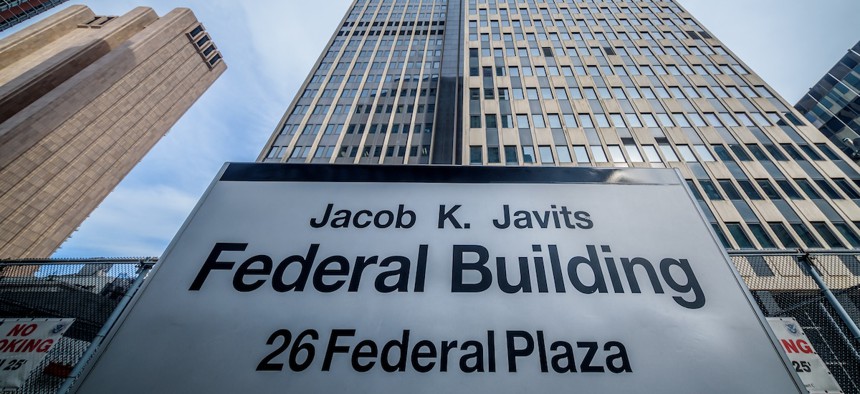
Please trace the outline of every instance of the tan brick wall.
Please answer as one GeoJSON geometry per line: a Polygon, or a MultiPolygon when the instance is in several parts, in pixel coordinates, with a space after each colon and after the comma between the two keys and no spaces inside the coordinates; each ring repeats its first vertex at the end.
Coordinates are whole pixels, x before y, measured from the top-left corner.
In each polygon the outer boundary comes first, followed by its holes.
{"type": "MultiPolygon", "coordinates": [[[[177,9],[148,25],[145,30],[117,26],[114,31],[138,30],[124,42],[112,42],[112,50],[0,125],[0,258],[48,257],[92,211],[227,67],[222,63],[210,69],[184,34],[198,24],[188,9],[177,9]]],[[[108,23],[140,23],[151,10],[135,8],[134,17],[124,16],[108,23]]]]}
{"type": "Polygon", "coordinates": [[[153,10],[139,7],[99,28],[75,28],[61,37],[4,68],[0,74],[0,122],[4,121],[54,88],[102,57],[123,42],[157,20],[157,16],[153,10]]]}

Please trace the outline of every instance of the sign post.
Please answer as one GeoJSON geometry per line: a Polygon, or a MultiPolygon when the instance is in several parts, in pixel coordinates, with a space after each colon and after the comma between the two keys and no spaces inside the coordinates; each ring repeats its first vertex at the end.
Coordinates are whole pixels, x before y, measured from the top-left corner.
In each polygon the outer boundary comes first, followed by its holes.
{"type": "Polygon", "coordinates": [[[788,367],[735,270],[714,237],[679,175],[671,170],[569,168],[478,168],[474,167],[227,164],[196,207],[78,388],[85,393],[213,392],[495,392],[719,392],[800,393],[803,386],[788,367]]]}

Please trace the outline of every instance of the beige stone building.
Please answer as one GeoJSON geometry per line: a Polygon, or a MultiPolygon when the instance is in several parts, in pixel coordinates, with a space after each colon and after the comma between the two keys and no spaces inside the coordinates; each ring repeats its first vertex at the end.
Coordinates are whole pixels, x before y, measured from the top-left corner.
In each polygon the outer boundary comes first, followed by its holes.
{"type": "Polygon", "coordinates": [[[207,32],[189,9],[178,8],[160,17],[150,8],[139,7],[121,16],[98,16],[85,6],[73,6],[0,41],[0,258],[33,258],[50,256],[136,164],[224,71],[226,66],[207,32]]]}

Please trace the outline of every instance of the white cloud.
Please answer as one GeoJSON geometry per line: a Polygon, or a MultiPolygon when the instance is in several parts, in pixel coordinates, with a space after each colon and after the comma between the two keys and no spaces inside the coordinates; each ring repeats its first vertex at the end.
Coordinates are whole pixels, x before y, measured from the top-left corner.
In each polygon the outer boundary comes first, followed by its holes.
{"type": "Polygon", "coordinates": [[[83,224],[73,236],[74,241],[63,246],[57,253],[56,257],[111,256],[160,256],[166,244],[177,231],[196,203],[198,197],[177,189],[165,186],[136,188],[128,187],[117,188],[83,224]]]}

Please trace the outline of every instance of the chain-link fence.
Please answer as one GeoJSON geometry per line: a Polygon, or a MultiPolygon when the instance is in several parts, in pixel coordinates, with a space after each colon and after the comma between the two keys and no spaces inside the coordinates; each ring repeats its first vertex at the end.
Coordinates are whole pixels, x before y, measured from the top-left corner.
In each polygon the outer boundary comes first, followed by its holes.
{"type": "Polygon", "coordinates": [[[76,366],[83,364],[95,348],[91,344],[97,344],[114,319],[154,264],[155,258],[139,259],[121,259],[55,260],[0,262],[0,319],[18,319],[75,318],[74,322],[32,371],[22,387],[3,391],[18,393],[55,393],[73,372],[76,366]]]}
{"type": "Polygon", "coordinates": [[[809,254],[799,253],[731,253],[733,261],[750,288],[754,297],[764,314],[769,317],[790,317],[795,319],[808,337],[812,346],[824,362],[845,393],[860,393],[860,343],[852,331],[849,320],[856,326],[860,321],[860,253],[828,253],[822,252],[809,254]],[[815,273],[821,278],[825,289],[821,288],[815,280],[815,273]],[[836,304],[827,298],[826,289],[835,297],[836,304]],[[817,272],[810,271],[814,265],[817,272]]]}

